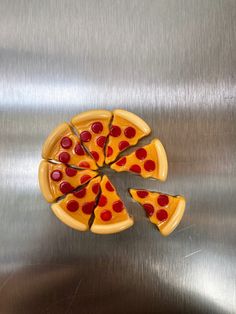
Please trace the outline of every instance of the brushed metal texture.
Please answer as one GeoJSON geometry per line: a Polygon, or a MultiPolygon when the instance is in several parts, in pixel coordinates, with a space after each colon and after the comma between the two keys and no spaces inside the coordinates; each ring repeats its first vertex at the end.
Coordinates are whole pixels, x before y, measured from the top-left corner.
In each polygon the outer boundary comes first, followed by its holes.
{"type": "Polygon", "coordinates": [[[236,2],[228,0],[131,1],[21,0],[0,0],[0,168],[1,177],[0,194],[0,314],[77,313],[83,314],[149,313],[236,313],[236,115],[236,2]],[[38,166],[42,144],[47,135],[55,126],[82,111],[94,108],[120,108],[125,108],[142,116],[150,125],[153,131],[151,136],[141,142],[146,143],[153,137],[158,136],[166,148],[169,160],[169,175],[166,183],[143,179],[124,173],[118,174],[106,169],[136,221],[134,227],[120,234],[104,236],[77,232],[68,228],[55,218],[40,193],[37,181],[38,166]],[[163,238],[147,220],[141,208],[131,200],[127,192],[128,187],[142,187],[187,196],[187,208],[181,224],[169,238],[163,238]]]}

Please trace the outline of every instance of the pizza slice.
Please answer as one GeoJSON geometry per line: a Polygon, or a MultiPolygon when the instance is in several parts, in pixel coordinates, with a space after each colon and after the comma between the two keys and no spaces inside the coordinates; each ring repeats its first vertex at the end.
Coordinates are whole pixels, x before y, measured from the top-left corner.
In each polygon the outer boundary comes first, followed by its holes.
{"type": "Polygon", "coordinates": [[[105,157],[104,154],[104,149],[109,131],[109,126],[112,115],[111,111],[103,110],[93,110],[89,111],[79,114],[72,118],[71,122],[78,132],[81,140],[90,153],[92,155],[98,166],[103,166],[105,157]]]}
{"type": "Polygon", "coordinates": [[[105,160],[106,164],[109,164],[115,160],[119,154],[119,153],[123,151],[129,147],[135,145],[142,138],[148,135],[151,131],[150,127],[146,123],[146,122],[139,117],[133,113],[123,110],[118,109],[113,111],[113,120],[110,129],[109,137],[107,146],[106,151],[106,158],[105,160]]]}
{"type": "Polygon", "coordinates": [[[100,192],[100,185],[101,177],[99,176],[94,178],[84,187],[79,190],[69,194],[63,199],[58,202],[53,204],[51,207],[55,215],[64,223],[72,228],[82,231],[85,231],[89,229],[89,225],[90,221],[92,215],[96,204],[97,198],[100,192]]]}
{"type": "Polygon", "coordinates": [[[39,182],[42,193],[46,200],[51,203],[64,194],[70,193],[73,190],[82,185],[86,183],[93,178],[98,175],[98,173],[89,169],[80,170],[67,166],[63,164],[54,164],[45,160],[42,160],[39,166],[39,182]]]}
{"type": "Polygon", "coordinates": [[[156,225],[162,235],[167,236],[177,227],[181,220],[185,210],[185,206],[186,202],[184,196],[173,196],[165,194],[162,194],[158,192],[151,192],[146,190],[142,190],[130,189],[130,193],[133,199],[142,205],[145,210],[147,215],[152,223],[156,225]]]}
{"type": "Polygon", "coordinates": [[[135,151],[129,155],[122,157],[116,162],[111,165],[112,169],[118,172],[127,171],[135,173],[145,178],[149,178],[150,177],[161,180],[161,181],[165,181],[167,176],[168,168],[167,158],[165,150],[162,144],[158,139],[154,139],[151,143],[143,147],[139,148],[135,151]]]}
{"type": "Polygon", "coordinates": [[[118,195],[114,187],[109,180],[107,176],[103,176],[101,183],[101,193],[98,204],[94,211],[95,217],[91,229],[92,232],[100,234],[110,234],[119,232],[125,230],[133,225],[133,220],[128,214],[127,210],[124,205],[124,204],[118,195]]]}
{"type": "Polygon", "coordinates": [[[42,155],[43,159],[49,159],[61,162],[61,163],[68,164],[76,166],[80,168],[89,168],[94,170],[97,169],[97,166],[93,159],[86,153],[80,141],[77,136],[73,134],[68,123],[63,123],[53,130],[46,140],[43,146],[42,155]]]}

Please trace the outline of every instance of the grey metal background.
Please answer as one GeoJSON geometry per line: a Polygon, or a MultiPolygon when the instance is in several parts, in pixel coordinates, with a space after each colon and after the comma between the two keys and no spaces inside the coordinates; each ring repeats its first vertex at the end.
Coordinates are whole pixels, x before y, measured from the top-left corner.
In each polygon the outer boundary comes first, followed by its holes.
{"type": "Polygon", "coordinates": [[[0,0],[0,155],[1,184],[0,191],[0,314],[63,313],[105,314],[128,313],[236,313],[236,90],[236,2],[227,0],[137,1],[16,0],[0,0]],[[77,232],[68,228],[55,218],[40,193],[37,181],[37,171],[42,143],[48,134],[56,125],[82,111],[93,108],[126,108],[142,116],[152,127],[154,133],[143,144],[155,136],[159,137],[165,146],[169,157],[169,177],[165,184],[124,174],[116,174],[108,171],[111,179],[118,188],[127,206],[136,219],[134,227],[120,234],[105,236],[77,232]],[[186,195],[187,207],[182,223],[170,237],[164,239],[148,221],[140,207],[131,200],[127,192],[128,187],[142,187],[186,195]]]}

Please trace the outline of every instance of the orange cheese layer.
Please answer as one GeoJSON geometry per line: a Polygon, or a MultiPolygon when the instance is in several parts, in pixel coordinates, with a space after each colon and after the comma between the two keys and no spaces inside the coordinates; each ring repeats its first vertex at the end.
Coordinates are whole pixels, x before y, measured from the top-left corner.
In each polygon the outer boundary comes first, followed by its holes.
{"type": "Polygon", "coordinates": [[[101,177],[96,177],[89,182],[86,186],[79,190],[73,193],[68,194],[64,199],[52,205],[52,209],[55,214],[62,222],[75,229],[83,231],[88,230],[89,226],[89,222],[90,218],[93,213],[94,208],[96,204],[96,200],[100,191],[100,185],[101,177]]]}

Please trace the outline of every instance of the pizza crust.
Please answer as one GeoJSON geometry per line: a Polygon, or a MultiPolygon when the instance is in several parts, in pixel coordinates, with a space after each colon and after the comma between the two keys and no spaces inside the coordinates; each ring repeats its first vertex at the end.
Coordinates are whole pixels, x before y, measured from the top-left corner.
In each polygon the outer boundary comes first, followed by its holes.
{"type": "Polygon", "coordinates": [[[48,176],[49,170],[49,166],[50,166],[47,161],[43,160],[40,162],[38,175],[39,179],[39,183],[41,191],[45,199],[50,203],[52,203],[55,199],[51,191],[49,179],[49,174],[48,176]]]}
{"type": "Polygon", "coordinates": [[[87,121],[96,120],[102,119],[100,120],[107,119],[111,119],[113,113],[107,110],[90,110],[92,111],[83,112],[75,116],[71,119],[71,123],[76,126],[77,125],[87,121]]]}
{"type": "Polygon", "coordinates": [[[181,196],[179,196],[175,197],[179,199],[179,201],[177,207],[173,214],[169,220],[164,226],[164,227],[159,226],[160,233],[165,236],[167,236],[172,232],[173,232],[180,222],[183,216],[185,209],[186,202],[185,198],[181,196]]]}
{"type": "Polygon", "coordinates": [[[52,205],[51,208],[54,213],[63,223],[72,228],[80,231],[84,231],[88,230],[88,226],[87,225],[80,222],[69,215],[61,208],[59,204],[56,203],[52,205]]]}
{"type": "Polygon", "coordinates": [[[126,220],[118,223],[107,225],[102,224],[96,225],[98,224],[93,224],[90,229],[93,233],[100,234],[111,234],[120,232],[125,230],[132,226],[134,223],[133,219],[134,218],[130,217],[126,220]]]}
{"type": "Polygon", "coordinates": [[[50,158],[51,155],[54,150],[54,148],[58,142],[59,141],[66,135],[69,133],[72,133],[70,128],[69,124],[65,123],[62,123],[53,130],[48,137],[44,143],[42,151],[42,157],[46,159],[50,158]]]}
{"type": "Polygon", "coordinates": [[[145,121],[135,114],[124,110],[118,109],[117,109],[113,111],[113,114],[118,116],[129,121],[138,128],[145,134],[148,135],[151,131],[150,127],[149,127],[145,121]]]}
{"type": "Polygon", "coordinates": [[[158,161],[159,170],[158,177],[159,180],[164,181],[166,180],[168,171],[168,167],[167,156],[164,147],[160,141],[161,140],[155,139],[152,142],[154,143],[157,155],[158,161]]]}

